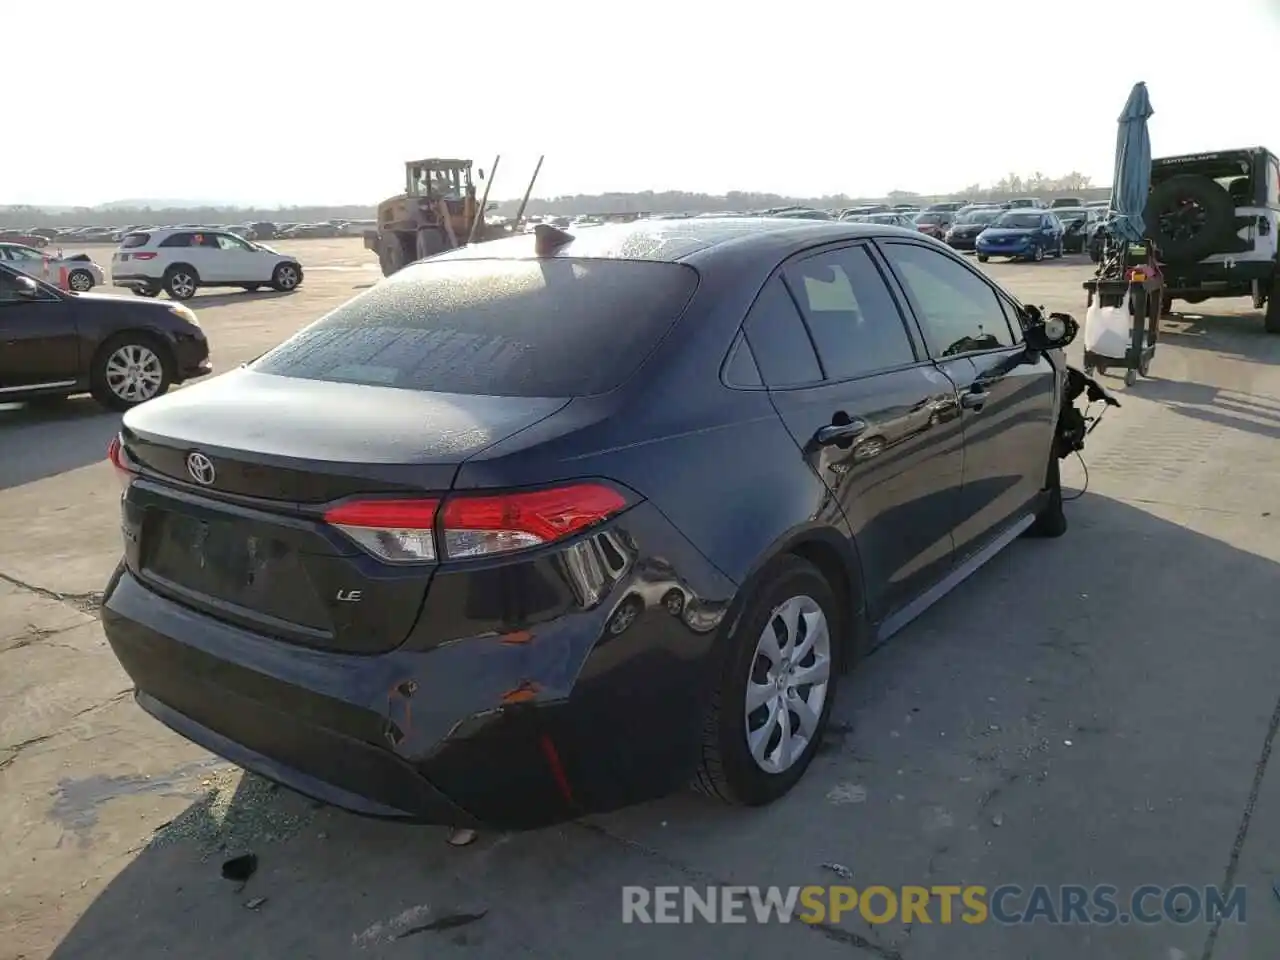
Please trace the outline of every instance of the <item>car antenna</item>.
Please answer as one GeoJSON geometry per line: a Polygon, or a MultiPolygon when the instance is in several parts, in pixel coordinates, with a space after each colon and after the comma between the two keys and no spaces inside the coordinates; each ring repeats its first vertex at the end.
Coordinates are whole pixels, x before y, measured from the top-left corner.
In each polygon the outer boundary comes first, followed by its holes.
{"type": "Polygon", "coordinates": [[[557,250],[575,239],[574,236],[552,225],[543,223],[536,225],[534,229],[535,239],[535,252],[538,257],[545,257],[553,255],[557,250]]]}

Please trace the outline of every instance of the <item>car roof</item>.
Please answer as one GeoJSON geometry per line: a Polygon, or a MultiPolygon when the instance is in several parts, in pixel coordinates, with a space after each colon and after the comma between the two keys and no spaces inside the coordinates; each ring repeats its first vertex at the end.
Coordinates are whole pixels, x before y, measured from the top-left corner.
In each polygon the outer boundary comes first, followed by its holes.
{"type": "MultiPolygon", "coordinates": [[[[919,237],[919,233],[887,225],[847,221],[760,217],[715,217],[680,220],[641,221],[594,226],[576,233],[566,230],[575,238],[552,252],[551,257],[646,260],[675,263],[695,257],[700,263],[730,248],[738,255],[757,253],[764,259],[779,260],[816,244],[877,236],[919,237]]],[[[447,251],[431,259],[535,259],[536,235],[527,233],[447,251]]]]}

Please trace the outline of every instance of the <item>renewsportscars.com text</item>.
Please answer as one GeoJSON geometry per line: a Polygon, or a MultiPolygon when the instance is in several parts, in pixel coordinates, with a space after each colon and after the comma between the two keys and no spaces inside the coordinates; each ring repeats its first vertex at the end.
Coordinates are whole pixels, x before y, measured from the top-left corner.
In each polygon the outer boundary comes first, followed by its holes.
{"type": "Polygon", "coordinates": [[[899,923],[908,924],[1083,924],[1087,925],[1246,922],[1247,890],[1239,886],[1224,892],[1213,886],[1183,886],[1142,885],[1123,896],[1117,887],[1105,885],[1016,886],[942,885],[922,886],[792,886],[653,887],[629,886],[622,888],[622,919],[624,923],[836,923],[855,916],[871,924],[899,923]]]}

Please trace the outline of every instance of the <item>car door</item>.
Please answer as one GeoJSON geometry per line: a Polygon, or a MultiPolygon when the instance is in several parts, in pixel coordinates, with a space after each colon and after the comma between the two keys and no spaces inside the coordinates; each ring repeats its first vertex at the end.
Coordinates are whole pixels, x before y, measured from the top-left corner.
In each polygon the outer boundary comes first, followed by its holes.
{"type": "Polygon", "coordinates": [[[1054,214],[1046,214],[1042,219],[1041,228],[1045,249],[1051,252],[1057,250],[1058,244],[1062,238],[1064,230],[1060,220],[1054,214]]]}
{"type": "Polygon", "coordinates": [[[964,478],[959,521],[954,532],[957,562],[964,560],[1026,519],[1028,506],[1045,484],[1056,414],[1058,372],[1044,355],[1025,349],[1015,303],[978,271],[949,253],[905,241],[881,241],[882,250],[904,292],[918,321],[931,356],[959,386],[965,442],[964,478]]]}
{"type": "Polygon", "coordinates": [[[17,272],[0,266],[0,402],[5,395],[36,387],[75,386],[80,370],[80,338],[72,311],[64,300],[46,288],[41,288],[40,299],[32,300],[19,295],[20,283],[17,272]]]}
{"type": "Polygon", "coordinates": [[[205,283],[223,283],[232,279],[232,271],[228,266],[216,233],[212,231],[192,231],[190,248],[187,252],[191,265],[195,267],[200,276],[201,281],[205,283]]]}
{"type": "Polygon", "coordinates": [[[266,255],[247,244],[240,238],[228,233],[219,233],[214,237],[220,249],[220,279],[232,282],[256,283],[264,283],[270,280],[270,271],[266,269],[265,261],[269,259],[266,255]]]}
{"type": "Polygon", "coordinates": [[[846,518],[862,567],[866,605],[873,622],[885,623],[949,570],[952,560],[952,537],[961,486],[963,453],[955,385],[928,361],[922,346],[911,335],[871,247],[866,243],[825,249],[790,260],[763,291],[744,324],[747,339],[778,412],[801,451],[835,497],[846,518]],[[799,350],[804,364],[789,357],[799,350]]]}

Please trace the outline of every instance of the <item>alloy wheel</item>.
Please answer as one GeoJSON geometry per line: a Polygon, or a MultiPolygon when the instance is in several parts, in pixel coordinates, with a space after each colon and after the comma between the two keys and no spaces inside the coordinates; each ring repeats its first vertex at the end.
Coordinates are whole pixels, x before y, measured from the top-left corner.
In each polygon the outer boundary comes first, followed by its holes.
{"type": "Polygon", "coordinates": [[[298,285],[299,281],[297,269],[290,265],[283,265],[277,268],[276,275],[276,281],[281,290],[292,290],[298,285]]]}
{"type": "Polygon", "coordinates": [[[109,390],[122,401],[132,404],[141,403],[157,395],[163,383],[164,375],[163,365],[158,355],[151,348],[138,344],[129,344],[119,348],[108,357],[104,370],[104,378],[109,390]]]}
{"type": "Polygon", "coordinates": [[[169,283],[169,290],[176,296],[181,299],[186,299],[194,295],[195,291],[195,280],[191,275],[184,272],[179,272],[172,276],[169,283]]]}
{"type": "Polygon", "coordinates": [[[93,281],[89,274],[83,271],[74,271],[68,279],[68,284],[71,290],[77,292],[85,292],[91,289],[93,285],[93,281]]]}

